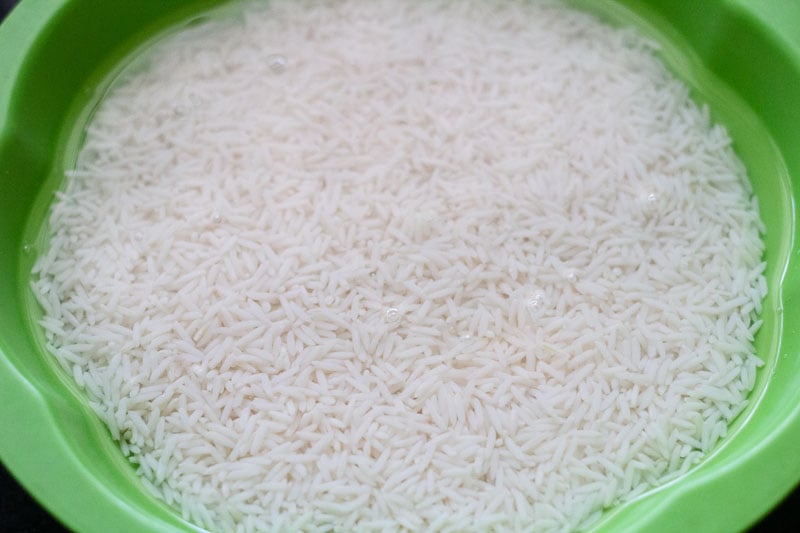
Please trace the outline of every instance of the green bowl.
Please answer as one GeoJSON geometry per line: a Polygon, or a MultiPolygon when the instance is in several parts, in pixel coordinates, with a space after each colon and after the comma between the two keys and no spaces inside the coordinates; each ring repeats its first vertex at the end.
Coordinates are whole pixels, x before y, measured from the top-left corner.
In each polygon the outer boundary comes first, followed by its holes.
{"type": "MultiPolygon", "coordinates": [[[[72,529],[90,532],[198,531],[145,489],[107,431],[66,374],[42,350],[28,283],[38,232],[50,199],[80,141],[80,127],[125,57],[154,36],[220,3],[204,0],[24,0],[0,27],[0,429],[0,457],[5,465],[40,502],[72,529]]],[[[728,435],[707,459],[681,478],[605,513],[594,529],[601,531],[728,531],[744,529],[775,505],[800,479],[800,245],[796,238],[800,175],[800,3],[795,0],[724,0],[693,2],[682,0],[573,0],[615,24],[633,24],[662,44],[662,57],[676,74],[691,86],[697,99],[708,102],[714,118],[728,127],[738,153],[748,168],[767,230],[767,277],[770,288],[763,312],[764,324],[756,339],[757,352],[764,360],[748,409],[735,420],[728,435]]]]}

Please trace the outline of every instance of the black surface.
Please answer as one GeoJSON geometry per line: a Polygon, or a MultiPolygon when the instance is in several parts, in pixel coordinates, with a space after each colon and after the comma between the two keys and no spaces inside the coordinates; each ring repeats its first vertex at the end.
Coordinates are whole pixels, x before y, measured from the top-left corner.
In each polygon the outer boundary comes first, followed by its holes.
{"type": "Polygon", "coordinates": [[[0,499],[0,531],[11,533],[37,533],[64,532],[68,531],[48,513],[20,486],[3,466],[0,479],[1,486],[0,499]]]}
{"type": "MultiPolygon", "coordinates": [[[[0,470],[0,532],[15,533],[55,533],[68,531],[33,499],[16,481],[3,466],[0,470]]],[[[800,532],[800,487],[798,487],[775,509],[750,530],[751,533],[795,532],[800,532]]],[[[0,20],[15,3],[15,0],[0,0],[0,20]]],[[[798,443],[798,453],[800,453],[800,443],[798,443]]],[[[6,431],[11,428],[1,428],[6,431]]]]}

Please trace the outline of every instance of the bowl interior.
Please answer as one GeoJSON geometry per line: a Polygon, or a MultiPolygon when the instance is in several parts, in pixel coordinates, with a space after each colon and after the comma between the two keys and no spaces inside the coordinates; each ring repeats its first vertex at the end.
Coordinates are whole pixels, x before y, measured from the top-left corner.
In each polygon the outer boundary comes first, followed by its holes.
{"type": "MultiPolygon", "coordinates": [[[[81,126],[128,54],[162,31],[190,20],[220,2],[193,0],[118,2],[60,0],[23,2],[0,29],[0,50],[17,50],[0,56],[0,303],[0,425],[10,429],[0,434],[0,457],[23,484],[68,526],[83,531],[186,531],[195,529],[146,491],[98,418],[93,415],[73,382],[46,354],[36,322],[37,310],[27,285],[47,208],[81,142],[81,126]]],[[[764,304],[763,325],[756,339],[756,350],[764,361],[748,409],[737,418],[729,433],[713,454],[684,477],[604,514],[596,529],[671,531],[678,528],[740,530],[774,505],[800,478],[800,456],[795,452],[800,430],[800,321],[783,310],[797,308],[800,285],[800,250],[795,235],[800,183],[800,35],[794,41],[792,28],[800,27],[800,5],[787,0],[760,9],[737,0],[691,3],[680,0],[572,0],[612,23],[636,26],[661,44],[663,60],[691,86],[697,99],[708,102],[713,117],[729,129],[738,155],[746,163],[766,227],[767,275],[770,291],[764,304]]]]}

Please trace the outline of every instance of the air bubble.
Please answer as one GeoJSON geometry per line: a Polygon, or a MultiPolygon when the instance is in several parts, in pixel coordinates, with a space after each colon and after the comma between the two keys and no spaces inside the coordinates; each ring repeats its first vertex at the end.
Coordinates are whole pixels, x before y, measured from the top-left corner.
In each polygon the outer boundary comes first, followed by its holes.
{"type": "Polygon", "coordinates": [[[32,245],[28,243],[25,243],[22,248],[23,253],[27,255],[29,255],[33,253],[34,249],[32,245]]]}
{"type": "Polygon", "coordinates": [[[287,59],[284,55],[278,54],[272,54],[267,57],[267,63],[269,67],[272,72],[278,74],[284,72],[286,68],[287,64],[287,59]]]}
{"type": "Polygon", "coordinates": [[[528,314],[532,319],[536,319],[542,315],[547,304],[546,296],[543,292],[537,291],[528,299],[525,305],[528,314]]]}
{"type": "Polygon", "coordinates": [[[659,202],[659,196],[655,192],[651,192],[644,196],[642,201],[641,210],[645,216],[652,216],[656,212],[659,202]]]}
{"type": "Polygon", "coordinates": [[[533,315],[539,314],[544,307],[545,303],[545,296],[542,292],[537,292],[527,301],[526,306],[529,313],[533,315]]]}
{"type": "Polygon", "coordinates": [[[400,312],[396,307],[391,307],[385,310],[385,318],[386,322],[391,323],[397,323],[400,319],[400,312]]]}
{"type": "Polygon", "coordinates": [[[222,215],[218,212],[214,212],[211,217],[212,221],[216,224],[220,224],[222,221],[222,215]]]}

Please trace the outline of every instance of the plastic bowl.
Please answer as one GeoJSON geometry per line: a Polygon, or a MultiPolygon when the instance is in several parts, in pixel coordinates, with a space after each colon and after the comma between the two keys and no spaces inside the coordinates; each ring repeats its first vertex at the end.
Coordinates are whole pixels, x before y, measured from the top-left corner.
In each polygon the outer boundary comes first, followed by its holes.
{"type": "MultiPolygon", "coordinates": [[[[0,27],[0,428],[0,457],[6,466],[45,507],[72,529],[89,532],[126,531],[147,532],[198,531],[146,491],[98,418],[93,415],[74,384],[40,348],[28,287],[36,231],[70,156],[79,143],[80,126],[122,59],[154,35],[219,3],[206,0],[25,0],[0,27]]],[[[633,24],[662,44],[664,61],[710,106],[713,117],[728,127],[738,153],[748,167],[767,229],[767,273],[770,289],[755,347],[764,360],[750,404],[709,458],[680,479],[605,513],[594,529],[601,531],[729,531],[743,529],[776,504],[800,479],[800,247],[795,236],[800,196],[800,31],[800,4],[794,0],[753,1],[735,0],[688,2],[681,0],[574,0],[613,23],[633,24]]]]}

